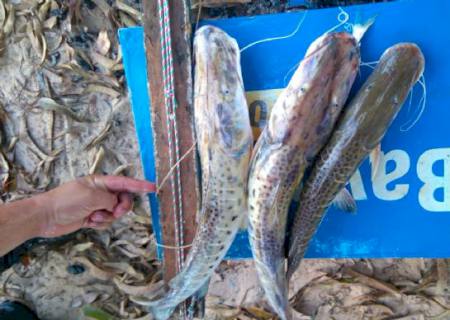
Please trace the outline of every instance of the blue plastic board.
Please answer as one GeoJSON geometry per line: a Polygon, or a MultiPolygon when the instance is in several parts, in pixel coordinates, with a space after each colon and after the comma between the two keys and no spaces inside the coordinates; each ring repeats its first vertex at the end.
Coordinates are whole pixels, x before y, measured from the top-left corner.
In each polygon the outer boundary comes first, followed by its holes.
{"type": "MultiPolygon", "coordinates": [[[[144,46],[144,35],[143,28],[139,27],[119,29],[119,43],[120,41],[123,57],[123,63],[134,120],[139,146],[142,164],[145,178],[150,181],[156,181],[156,174],[154,154],[153,135],[151,126],[150,105],[150,99],[147,84],[147,73],[146,58],[144,46]]],[[[152,224],[157,242],[161,243],[161,230],[159,218],[159,204],[155,194],[149,194],[150,207],[152,212],[152,224]]],[[[158,254],[161,253],[158,246],[158,254]]]]}
{"type": "MultiPolygon", "coordinates": [[[[288,4],[287,7],[290,8],[302,7],[313,8],[317,7],[317,1],[307,0],[288,0],[288,4]]],[[[334,3],[338,3],[342,5],[352,1],[334,1],[334,3]]],[[[390,1],[396,1],[394,0],[384,0],[385,2],[390,1]]],[[[371,1],[367,1],[365,2],[369,2],[371,1]]]]}
{"type": "MultiPolygon", "coordinates": [[[[450,78],[450,2],[445,0],[422,1],[416,0],[405,0],[387,3],[345,7],[350,23],[362,22],[376,15],[376,21],[364,37],[361,44],[362,62],[372,62],[378,60],[384,50],[395,43],[409,41],[417,43],[422,49],[426,60],[426,107],[421,109],[422,87],[417,85],[382,141],[383,157],[375,179],[371,180],[371,165],[366,160],[351,180],[348,187],[357,201],[358,209],[356,214],[345,213],[333,208],[327,212],[307,252],[308,258],[339,258],[350,257],[359,258],[414,257],[450,257],[450,134],[450,78]]],[[[244,83],[248,96],[252,121],[256,131],[263,125],[271,105],[279,92],[285,86],[310,43],[324,32],[338,24],[337,18],[342,9],[334,8],[300,12],[201,22],[217,25],[236,38],[241,48],[259,40],[289,35],[280,40],[261,42],[242,52],[241,60],[244,83]],[[301,21],[303,22],[297,32],[293,34],[301,21]]],[[[131,96],[144,167],[148,179],[154,178],[154,170],[147,91],[145,61],[142,40],[142,29],[135,28],[120,31],[126,75],[131,96]]],[[[247,258],[251,257],[246,232],[242,231],[238,235],[228,254],[229,259],[247,258]]],[[[359,87],[370,72],[371,68],[363,64],[351,94],[359,87]]],[[[160,240],[156,199],[152,198],[154,229],[160,240]]],[[[337,30],[342,30],[347,26],[342,26],[337,30]]]]}

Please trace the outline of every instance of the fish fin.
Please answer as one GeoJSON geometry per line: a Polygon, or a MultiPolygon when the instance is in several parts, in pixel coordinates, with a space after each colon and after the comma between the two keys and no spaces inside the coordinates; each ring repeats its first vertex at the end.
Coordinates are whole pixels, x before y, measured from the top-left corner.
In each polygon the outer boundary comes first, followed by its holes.
{"type": "Polygon", "coordinates": [[[198,318],[202,319],[204,318],[205,310],[205,298],[208,292],[209,287],[210,279],[208,279],[197,292],[193,295],[188,307],[188,315],[192,318],[198,318]]]}
{"type": "Polygon", "coordinates": [[[150,313],[153,315],[153,319],[156,320],[166,320],[170,318],[175,309],[174,307],[164,307],[154,306],[150,306],[149,309],[150,313]]]}
{"type": "Polygon", "coordinates": [[[338,208],[343,211],[352,213],[356,212],[357,206],[356,208],[356,203],[353,197],[348,190],[344,187],[337,195],[333,201],[333,204],[338,208]]]}
{"type": "Polygon", "coordinates": [[[260,147],[263,142],[262,142],[265,138],[265,130],[263,130],[258,138],[255,143],[253,147],[250,161],[250,165],[249,166],[253,165],[252,164],[255,160],[257,155],[258,155],[260,147]]]}
{"type": "Polygon", "coordinates": [[[207,183],[207,185],[203,188],[202,189],[202,201],[200,210],[197,211],[196,217],[196,221],[197,225],[200,224],[202,218],[205,212],[205,208],[209,207],[205,204],[205,203],[211,199],[209,199],[210,189],[210,185],[211,177],[209,177],[207,183]]]}
{"type": "Polygon", "coordinates": [[[382,150],[381,152],[381,144],[379,144],[370,152],[370,156],[369,157],[372,169],[372,173],[371,175],[372,181],[374,180],[377,175],[379,169],[382,150]]]}
{"type": "Polygon", "coordinates": [[[372,17],[363,23],[355,23],[352,27],[352,35],[354,36],[358,43],[360,42],[364,35],[371,26],[375,21],[376,16],[374,16],[372,17]]]}

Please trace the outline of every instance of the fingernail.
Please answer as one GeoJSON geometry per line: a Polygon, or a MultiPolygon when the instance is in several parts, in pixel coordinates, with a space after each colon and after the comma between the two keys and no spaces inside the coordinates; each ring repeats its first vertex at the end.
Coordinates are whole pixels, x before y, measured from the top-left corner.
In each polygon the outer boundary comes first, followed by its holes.
{"type": "Polygon", "coordinates": [[[95,213],[91,216],[91,220],[94,222],[103,222],[105,220],[104,216],[100,213],[95,213]]]}
{"type": "Polygon", "coordinates": [[[155,185],[152,183],[148,182],[145,188],[145,192],[152,193],[150,192],[155,192],[155,185]]]}

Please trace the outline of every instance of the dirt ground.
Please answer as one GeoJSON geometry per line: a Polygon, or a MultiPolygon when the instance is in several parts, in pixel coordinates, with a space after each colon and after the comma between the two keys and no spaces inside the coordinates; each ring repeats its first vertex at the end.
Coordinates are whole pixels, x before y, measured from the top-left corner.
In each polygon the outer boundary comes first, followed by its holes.
{"type": "MultiPolygon", "coordinates": [[[[22,0],[8,1],[0,0],[0,89],[1,159],[2,202],[12,201],[50,189],[70,179],[90,173],[111,173],[142,177],[133,122],[130,110],[116,34],[119,27],[140,24],[140,3],[136,1],[78,0],[65,1],[49,0],[22,0]]],[[[137,199],[134,211],[115,223],[111,229],[103,231],[84,230],[62,241],[37,245],[24,252],[17,263],[0,274],[0,299],[13,298],[29,304],[43,320],[102,319],[151,319],[144,309],[132,302],[134,296],[142,295],[149,298],[160,285],[161,277],[146,199],[137,199]]],[[[331,260],[305,260],[291,282],[291,300],[297,311],[296,319],[404,319],[450,319],[449,270],[450,266],[446,260],[404,259],[361,259],[331,260]]],[[[241,262],[223,262],[213,277],[206,303],[207,307],[206,319],[276,319],[268,310],[251,261],[241,262]]],[[[259,0],[250,5],[226,8],[204,8],[201,15],[211,17],[266,13],[285,10],[285,1],[259,0]]]]}

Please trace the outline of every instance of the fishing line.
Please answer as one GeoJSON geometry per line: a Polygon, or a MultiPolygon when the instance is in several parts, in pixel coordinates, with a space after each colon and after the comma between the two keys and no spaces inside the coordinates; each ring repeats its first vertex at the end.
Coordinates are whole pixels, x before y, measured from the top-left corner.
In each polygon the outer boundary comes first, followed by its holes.
{"type": "Polygon", "coordinates": [[[284,86],[288,85],[287,84],[287,79],[291,73],[293,73],[298,67],[303,60],[303,59],[297,63],[292,67],[289,69],[285,76],[284,75],[283,82],[284,86]]]}
{"type": "Polygon", "coordinates": [[[161,248],[173,250],[187,249],[193,246],[193,244],[183,245],[177,246],[173,246],[161,244],[155,241],[156,246],[161,248]]]}
{"type": "Polygon", "coordinates": [[[360,63],[360,68],[358,70],[358,76],[361,77],[361,67],[367,67],[371,69],[372,70],[374,70],[379,61],[363,62],[362,60],[360,63]]]}
{"type": "Polygon", "coordinates": [[[198,3],[198,11],[196,21],[194,33],[198,28],[199,23],[201,15],[201,14],[203,7],[203,0],[199,0],[198,3]]]}
{"type": "Polygon", "coordinates": [[[282,40],[290,38],[296,35],[300,29],[300,28],[303,23],[308,12],[306,9],[301,19],[294,31],[287,35],[283,36],[267,38],[262,39],[251,43],[247,45],[240,50],[241,53],[250,48],[258,44],[280,40],[282,40]]]}
{"type": "MultiPolygon", "coordinates": [[[[166,123],[168,135],[169,161],[171,168],[175,158],[177,164],[180,159],[180,154],[179,139],[176,115],[177,103],[175,95],[173,57],[172,53],[171,32],[169,7],[169,0],[159,0],[158,4],[160,31],[162,73],[163,83],[166,123]]],[[[184,243],[182,190],[180,169],[177,165],[174,170],[176,175],[171,174],[172,209],[175,232],[175,241],[177,246],[182,246],[184,243]]],[[[184,251],[180,248],[176,253],[178,272],[182,270],[184,262],[184,251]]],[[[186,303],[181,304],[180,313],[185,319],[187,318],[186,309],[186,303]]]]}
{"type": "MultiPolygon", "coordinates": [[[[352,29],[353,25],[348,23],[348,21],[350,17],[348,13],[340,7],[338,7],[340,11],[338,15],[337,14],[337,19],[339,23],[323,33],[324,34],[329,33],[337,29],[342,26],[344,26],[348,31],[348,29],[352,29]]],[[[290,68],[286,74],[283,79],[283,83],[285,87],[287,84],[287,79],[297,68],[300,64],[306,57],[304,57],[297,63],[290,68]]],[[[305,11],[305,13],[297,28],[297,32],[300,27],[306,15],[307,11],[305,11]]],[[[248,45],[241,50],[241,52],[248,47],[248,45]]]]}
{"type": "Polygon", "coordinates": [[[413,95],[414,88],[415,87],[411,88],[411,90],[409,94],[409,100],[408,109],[408,113],[410,113],[412,105],[413,95]]]}
{"type": "MultiPolygon", "coordinates": [[[[160,29],[161,52],[162,60],[162,72],[166,121],[168,136],[169,162],[170,166],[173,166],[174,150],[174,140],[176,140],[172,129],[173,125],[172,123],[175,118],[173,100],[171,99],[173,96],[173,70],[171,62],[172,58],[171,45],[170,18],[168,10],[168,3],[164,0],[159,0],[158,2],[160,29]]],[[[174,221],[175,231],[175,240],[177,244],[180,244],[179,235],[179,228],[177,218],[177,210],[178,206],[176,200],[176,186],[175,177],[171,174],[171,185],[172,201],[174,221]]],[[[181,252],[177,252],[177,265],[179,271],[182,265],[181,252]]]]}
{"type": "Polygon", "coordinates": [[[364,62],[362,61],[361,60],[360,67],[368,67],[373,70],[379,62],[379,61],[364,62]]]}
{"type": "Polygon", "coordinates": [[[425,78],[423,73],[417,82],[422,88],[422,96],[418,104],[419,106],[419,110],[417,115],[414,120],[410,121],[408,121],[405,123],[400,127],[400,131],[404,132],[408,131],[414,126],[415,126],[422,116],[426,106],[426,98],[427,94],[425,78]],[[408,122],[412,123],[408,125],[408,122]]]}
{"type": "Polygon", "coordinates": [[[346,25],[350,17],[348,13],[340,7],[337,8],[340,10],[340,11],[337,17],[337,19],[339,23],[335,26],[324,32],[325,33],[330,33],[342,26],[346,25]]]}
{"type": "Polygon", "coordinates": [[[171,176],[174,170],[178,168],[181,162],[186,159],[186,158],[195,148],[197,142],[195,140],[193,144],[170,169],[167,174],[166,174],[157,188],[156,193],[157,195],[160,192],[164,185],[171,176]]]}

